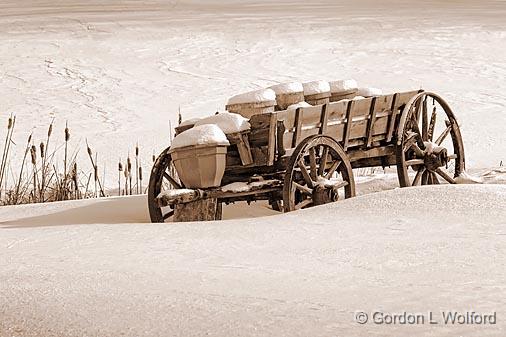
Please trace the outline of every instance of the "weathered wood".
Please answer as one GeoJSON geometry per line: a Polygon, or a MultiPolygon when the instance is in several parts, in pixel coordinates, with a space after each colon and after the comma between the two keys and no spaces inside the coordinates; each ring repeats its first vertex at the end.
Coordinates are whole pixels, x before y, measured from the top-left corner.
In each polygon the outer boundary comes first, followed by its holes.
{"type": "Polygon", "coordinates": [[[324,104],[322,107],[320,122],[320,125],[319,134],[323,134],[322,135],[326,134],[328,123],[328,114],[329,116],[328,109],[328,104],[324,104]]]}
{"type": "Polygon", "coordinates": [[[267,163],[269,166],[274,164],[276,152],[276,140],[277,122],[277,118],[275,114],[270,115],[269,129],[268,142],[267,163]]]}
{"type": "Polygon", "coordinates": [[[230,143],[236,145],[243,166],[244,165],[249,165],[253,163],[253,159],[249,142],[248,133],[250,132],[242,132],[229,134],[226,136],[230,143]]]}
{"type": "Polygon", "coordinates": [[[279,157],[283,156],[286,152],[284,146],[284,142],[283,142],[285,131],[285,127],[283,121],[277,121],[276,141],[278,157],[279,157]]]}
{"type": "Polygon", "coordinates": [[[352,126],[352,119],[351,115],[356,101],[353,100],[349,102],[347,109],[346,120],[346,124],[343,137],[343,148],[345,151],[347,150],[350,137],[350,134],[352,126]]]}
{"type": "Polygon", "coordinates": [[[375,106],[376,98],[374,97],[371,103],[369,117],[366,138],[367,138],[366,145],[368,148],[372,146],[371,145],[373,133],[374,124],[376,119],[376,115],[375,106]]]}
{"type": "Polygon", "coordinates": [[[292,147],[296,147],[299,141],[300,134],[302,130],[302,111],[304,111],[300,108],[297,108],[295,112],[295,129],[293,133],[292,146],[292,147]]]}
{"type": "Polygon", "coordinates": [[[185,203],[175,204],[174,215],[173,221],[176,222],[203,221],[209,221],[216,220],[217,217],[218,203],[216,198],[205,198],[185,203]]]}

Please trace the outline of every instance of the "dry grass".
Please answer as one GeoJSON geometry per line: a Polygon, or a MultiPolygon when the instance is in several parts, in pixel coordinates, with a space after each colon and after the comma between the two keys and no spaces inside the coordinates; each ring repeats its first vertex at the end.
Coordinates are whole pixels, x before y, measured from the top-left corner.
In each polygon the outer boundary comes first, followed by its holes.
{"type": "MultiPolygon", "coordinates": [[[[89,163],[77,163],[78,150],[70,151],[71,131],[67,123],[62,134],[61,143],[55,137],[53,133],[54,123],[50,123],[48,129],[47,136],[43,141],[35,142],[33,135],[29,136],[23,149],[21,163],[11,163],[13,139],[15,129],[16,117],[11,115],[8,120],[7,127],[7,132],[1,148],[0,175],[0,205],[10,205],[82,199],[107,196],[105,189],[105,164],[103,173],[99,171],[98,155],[86,141],[86,147],[89,163]],[[102,179],[99,174],[103,174],[102,179]]],[[[135,169],[132,165],[129,155],[125,166],[119,161],[118,189],[117,195],[125,195],[144,192],[142,184],[143,180],[139,144],[135,148],[135,169]],[[122,172],[125,177],[125,184],[122,186],[122,172]]]]}

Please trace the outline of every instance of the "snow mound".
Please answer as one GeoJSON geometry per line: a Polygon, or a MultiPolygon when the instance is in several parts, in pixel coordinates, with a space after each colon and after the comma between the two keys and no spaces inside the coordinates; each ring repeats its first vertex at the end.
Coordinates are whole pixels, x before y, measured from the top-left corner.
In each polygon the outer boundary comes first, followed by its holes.
{"type": "Polygon", "coordinates": [[[506,184],[506,167],[502,166],[496,168],[488,170],[481,174],[481,178],[487,183],[493,183],[506,184]]]}
{"type": "Polygon", "coordinates": [[[345,80],[341,80],[333,81],[329,82],[330,88],[332,93],[347,92],[347,91],[356,90],[358,89],[358,85],[356,80],[352,79],[347,79],[345,80]]]}
{"type": "Polygon", "coordinates": [[[185,131],[178,135],[174,138],[171,145],[171,149],[174,149],[188,146],[199,145],[229,145],[229,143],[224,132],[215,124],[204,124],[185,131]]]}
{"type": "Polygon", "coordinates": [[[303,83],[304,95],[312,95],[330,92],[330,87],[329,82],[325,81],[311,81],[313,82],[309,82],[303,83]]]}
{"type": "MultiPolygon", "coordinates": [[[[2,229],[0,237],[0,264],[1,268],[0,297],[0,330],[18,336],[162,336],[201,335],[230,336],[239,334],[246,336],[330,336],[340,326],[347,336],[408,336],[411,331],[384,329],[373,324],[359,325],[352,320],[356,309],[372,312],[383,302],[392,313],[397,307],[421,310],[445,308],[449,299],[455,308],[468,308],[478,301],[499,312],[505,312],[506,304],[498,293],[504,286],[506,248],[504,242],[506,210],[504,206],[506,185],[442,185],[400,189],[363,196],[301,211],[261,218],[201,223],[157,224],[97,224],[50,227],[51,219],[45,225],[2,229]],[[251,321],[263,323],[251,327],[251,321]]],[[[448,335],[457,329],[457,335],[470,335],[466,326],[452,326],[439,334],[431,327],[421,325],[419,335],[448,335]]],[[[24,208],[9,207],[1,213],[22,217],[27,209],[48,206],[35,205],[24,208]]],[[[503,336],[500,327],[488,326],[486,336],[503,336]]],[[[65,203],[74,208],[78,203],[65,203]]]]}
{"type": "Polygon", "coordinates": [[[369,87],[360,87],[362,88],[358,88],[358,90],[357,95],[366,97],[379,96],[383,94],[382,90],[377,88],[369,87]]]}
{"type": "Polygon", "coordinates": [[[351,99],[353,100],[358,100],[367,98],[363,96],[362,96],[358,95],[360,96],[356,96],[351,99]]]}
{"type": "Polygon", "coordinates": [[[304,101],[302,102],[298,102],[300,103],[293,104],[287,107],[287,110],[294,110],[298,108],[310,107],[312,106],[308,103],[304,101]]]}
{"type": "Polygon", "coordinates": [[[200,120],[203,119],[200,117],[195,117],[197,118],[193,118],[182,121],[179,125],[179,126],[183,126],[194,125],[200,120]]]}
{"type": "Polygon", "coordinates": [[[231,97],[228,101],[228,105],[248,103],[255,103],[272,101],[276,101],[276,93],[271,89],[261,89],[241,94],[231,97]]]}
{"type": "Polygon", "coordinates": [[[288,83],[284,83],[276,85],[269,87],[269,89],[271,89],[277,94],[275,95],[286,94],[295,93],[299,93],[304,91],[303,85],[299,82],[292,82],[288,83]]]}
{"type": "Polygon", "coordinates": [[[469,174],[465,171],[463,171],[459,176],[455,178],[455,182],[458,184],[481,184],[485,181],[479,177],[473,176],[469,174]]]}
{"type": "Polygon", "coordinates": [[[195,123],[195,126],[214,124],[216,125],[226,134],[234,133],[244,131],[250,129],[250,124],[247,118],[235,113],[224,112],[218,114],[203,118],[199,120],[195,123]]]}

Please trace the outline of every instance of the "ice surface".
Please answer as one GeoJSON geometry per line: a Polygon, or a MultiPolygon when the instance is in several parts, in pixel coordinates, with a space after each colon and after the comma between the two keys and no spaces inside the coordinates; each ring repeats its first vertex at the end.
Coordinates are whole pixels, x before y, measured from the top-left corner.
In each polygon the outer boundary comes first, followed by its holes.
{"type": "Polygon", "coordinates": [[[230,98],[228,101],[229,105],[235,104],[250,103],[257,103],[271,101],[276,101],[276,96],[275,92],[271,89],[261,89],[245,93],[239,94],[230,98]]]}
{"type": "Polygon", "coordinates": [[[215,124],[226,134],[234,133],[244,131],[250,129],[250,124],[247,119],[240,115],[235,113],[224,112],[203,118],[196,122],[195,126],[210,124],[215,124]]]}
{"type": "Polygon", "coordinates": [[[287,83],[284,83],[276,85],[269,87],[271,89],[278,95],[280,94],[299,93],[303,92],[304,91],[302,83],[298,82],[291,82],[287,83]]]}
{"type": "Polygon", "coordinates": [[[171,149],[174,149],[194,145],[229,145],[229,143],[224,132],[215,124],[206,124],[204,125],[196,126],[177,135],[173,140],[171,145],[171,149]]]}
{"type": "Polygon", "coordinates": [[[358,89],[358,85],[356,80],[352,79],[348,79],[344,80],[340,80],[334,81],[329,82],[330,87],[332,93],[344,92],[352,90],[358,89]]]}
{"type": "Polygon", "coordinates": [[[330,87],[329,82],[319,80],[321,81],[314,81],[303,83],[304,93],[304,95],[310,95],[319,94],[323,93],[330,92],[330,87]]]}

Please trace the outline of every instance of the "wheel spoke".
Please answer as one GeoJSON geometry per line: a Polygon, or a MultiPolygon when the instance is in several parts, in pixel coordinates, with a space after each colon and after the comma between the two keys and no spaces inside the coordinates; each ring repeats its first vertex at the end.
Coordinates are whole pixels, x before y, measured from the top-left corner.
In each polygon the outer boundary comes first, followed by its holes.
{"type": "Polygon", "coordinates": [[[411,159],[413,160],[409,160],[405,161],[405,166],[422,165],[424,164],[424,160],[422,159],[411,159]]]}
{"type": "Polygon", "coordinates": [[[318,170],[318,176],[323,176],[327,161],[328,157],[328,153],[329,149],[327,146],[324,146],[319,165],[318,170]]]}
{"type": "Polygon", "coordinates": [[[417,172],[413,181],[412,186],[416,186],[420,183],[422,176],[422,175],[425,171],[425,167],[421,167],[417,172]]]}
{"type": "Polygon", "coordinates": [[[447,123],[447,127],[443,132],[436,140],[435,142],[438,146],[441,145],[441,144],[450,132],[452,128],[450,123],[447,120],[446,125],[447,123]]]}
{"type": "Polygon", "coordinates": [[[426,97],[424,97],[421,103],[422,105],[422,139],[425,141],[429,140],[428,139],[428,117],[426,97]]]}
{"type": "Polygon", "coordinates": [[[166,172],[164,172],[163,175],[173,186],[173,187],[177,189],[181,189],[182,188],[180,184],[166,172]]]}
{"type": "Polygon", "coordinates": [[[338,189],[349,185],[350,184],[346,181],[343,181],[333,186],[333,190],[338,190],[338,189]]]}
{"type": "Polygon", "coordinates": [[[341,165],[342,161],[338,160],[334,162],[325,176],[326,179],[331,178],[334,173],[340,165],[341,165]]]}
{"type": "Polygon", "coordinates": [[[427,185],[428,183],[428,178],[429,172],[425,170],[422,175],[421,184],[423,185],[427,185]]]}
{"type": "Polygon", "coordinates": [[[438,179],[436,174],[434,173],[432,173],[432,184],[440,184],[439,180],[438,179]]]}
{"type": "Polygon", "coordinates": [[[316,157],[315,148],[313,147],[314,148],[310,148],[308,152],[309,152],[310,168],[310,175],[312,180],[315,181],[316,181],[317,176],[317,172],[316,157]]]}
{"type": "Polygon", "coordinates": [[[302,175],[308,187],[313,188],[314,186],[313,182],[307,170],[305,165],[302,160],[303,159],[299,159],[298,164],[298,168],[299,166],[302,175]]]}
{"type": "Polygon", "coordinates": [[[312,189],[306,186],[304,186],[296,182],[293,182],[294,187],[303,193],[307,195],[311,196],[313,191],[312,190],[312,189]]]}
{"type": "Polygon", "coordinates": [[[415,145],[416,141],[416,133],[412,133],[408,135],[407,140],[406,140],[403,148],[403,152],[405,152],[411,148],[414,143],[415,145]]]}
{"type": "Polygon", "coordinates": [[[436,107],[434,107],[433,110],[431,117],[428,133],[428,140],[432,141],[433,139],[435,127],[437,115],[436,112],[436,107]]]}
{"type": "Polygon", "coordinates": [[[456,184],[455,180],[448,175],[443,169],[439,168],[436,171],[437,175],[438,174],[444,179],[451,184],[456,184]]]}
{"type": "Polygon", "coordinates": [[[306,199],[304,200],[299,203],[295,205],[295,209],[298,210],[308,206],[312,204],[313,203],[312,199],[306,199]]]}

